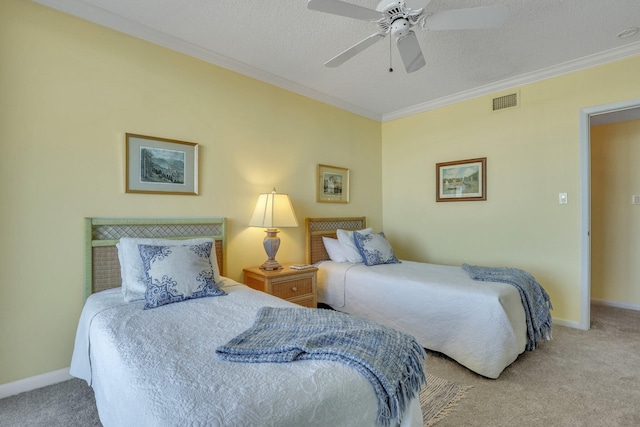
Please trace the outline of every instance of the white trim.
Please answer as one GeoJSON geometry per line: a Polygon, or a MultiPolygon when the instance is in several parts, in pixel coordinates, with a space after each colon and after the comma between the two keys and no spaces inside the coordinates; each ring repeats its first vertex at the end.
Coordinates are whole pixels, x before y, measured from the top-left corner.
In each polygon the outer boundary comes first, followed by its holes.
{"type": "Polygon", "coordinates": [[[455,94],[383,115],[382,123],[388,121],[435,109],[458,102],[513,88],[588,68],[594,66],[600,65],[640,54],[640,42],[637,42],[574,60],[533,72],[523,74],[512,78],[475,88],[455,94]]]}
{"type": "Polygon", "coordinates": [[[66,368],[23,379],[13,382],[0,385],[0,399],[21,393],[33,390],[65,381],[69,380],[73,378],[69,373],[69,368],[66,368]]]}
{"type": "Polygon", "coordinates": [[[563,326],[572,328],[577,329],[582,329],[579,322],[572,321],[564,319],[558,318],[553,317],[552,320],[553,325],[563,326]]]}
{"type": "Polygon", "coordinates": [[[591,261],[590,222],[591,185],[590,178],[591,173],[590,158],[590,109],[582,109],[579,114],[579,150],[580,202],[580,324],[579,328],[585,330],[590,330],[591,261]]]}
{"type": "Polygon", "coordinates": [[[244,63],[208,50],[162,32],[127,19],[103,9],[77,0],[34,0],[35,2],[103,26],[199,59],[238,73],[330,105],[379,122],[382,120],[382,115],[294,82],[244,63]]]}
{"type": "Polygon", "coordinates": [[[439,108],[454,103],[546,79],[640,54],[640,41],[606,51],[591,55],[487,85],[385,114],[379,113],[350,103],[308,87],[208,50],[119,16],[98,7],[76,0],[33,0],[38,3],[106,27],[191,56],[264,82],[379,122],[384,122],[439,108]]]}
{"type": "Polygon", "coordinates": [[[625,309],[637,311],[640,311],[640,304],[629,303],[625,302],[592,298],[591,300],[593,304],[601,305],[625,309]]]}
{"type": "Polygon", "coordinates": [[[590,117],[606,113],[640,107],[640,98],[616,103],[584,108],[580,110],[579,115],[580,122],[579,137],[580,182],[580,306],[581,310],[580,329],[588,330],[590,326],[591,280],[590,274],[591,264],[590,221],[591,186],[590,180],[591,172],[590,137],[590,117]]]}

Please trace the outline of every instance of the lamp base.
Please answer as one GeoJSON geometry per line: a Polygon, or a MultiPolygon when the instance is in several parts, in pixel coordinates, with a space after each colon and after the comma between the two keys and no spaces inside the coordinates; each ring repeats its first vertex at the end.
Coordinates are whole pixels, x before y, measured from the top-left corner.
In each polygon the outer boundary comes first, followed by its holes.
{"type": "Polygon", "coordinates": [[[279,270],[283,268],[278,261],[274,260],[280,245],[280,239],[276,234],[280,231],[277,229],[270,228],[266,230],[267,234],[263,242],[264,248],[269,258],[259,268],[263,270],[270,271],[279,270]]]}
{"type": "Polygon", "coordinates": [[[277,261],[275,260],[266,260],[260,267],[260,269],[268,271],[272,271],[279,270],[283,269],[282,265],[277,261]]]}

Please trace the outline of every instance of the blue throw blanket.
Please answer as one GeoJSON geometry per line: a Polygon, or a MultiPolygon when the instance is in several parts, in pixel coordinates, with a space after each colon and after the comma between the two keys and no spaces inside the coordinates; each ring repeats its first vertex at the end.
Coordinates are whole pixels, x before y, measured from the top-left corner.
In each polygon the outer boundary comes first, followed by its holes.
{"type": "Polygon", "coordinates": [[[425,351],[412,336],[382,325],[336,311],[323,309],[262,307],[258,313],[253,326],[216,350],[218,356],[227,361],[256,363],[271,362],[292,362],[298,360],[318,359],[338,361],[353,367],[365,376],[372,385],[378,399],[377,423],[387,426],[394,420],[401,421],[402,414],[410,400],[418,393],[425,380],[423,369],[425,351]]]}
{"type": "Polygon", "coordinates": [[[552,306],[549,296],[544,289],[536,280],[532,275],[525,271],[513,268],[499,268],[476,266],[471,266],[467,264],[463,264],[463,268],[473,280],[508,283],[516,287],[519,291],[523,305],[526,317],[528,340],[526,349],[532,351],[540,344],[551,339],[552,331],[552,321],[550,313],[552,306]]]}

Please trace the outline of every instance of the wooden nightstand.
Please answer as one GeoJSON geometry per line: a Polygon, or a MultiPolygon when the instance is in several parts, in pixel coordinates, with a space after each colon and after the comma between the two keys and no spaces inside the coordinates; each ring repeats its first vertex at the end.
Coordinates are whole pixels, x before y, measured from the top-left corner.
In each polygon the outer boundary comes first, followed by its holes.
{"type": "Polygon", "coordinates": [[[258,267],[244,268],[244,280],[245,284],[254,289],[268,293],[278,297],[306,307],[317,308],[316,282],[317,268],[311,268],[303,270],[294,270],[288,267],[293,264],[284,264],[282,270],[270,271],[262,270],[258,267]]]}

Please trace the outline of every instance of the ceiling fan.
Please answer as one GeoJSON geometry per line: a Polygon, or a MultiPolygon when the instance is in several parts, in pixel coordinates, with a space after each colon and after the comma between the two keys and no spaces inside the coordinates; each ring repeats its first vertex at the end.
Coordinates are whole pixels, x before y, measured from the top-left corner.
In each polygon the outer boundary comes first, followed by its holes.
{"type": "Polygon", "coordinates": [[[415,27],[426,30],[482,29],[499,27],[506,20],[508,13],[508,6],[483,7],[449,10],[432,13],[423,10],[432,0],[402,0],[398,1],[382,0],[378,5],[375,10],[338,0],[308,0],[307,9],[373,22],[379,25],[380,30],[339,54],[325,63],[326,67],[336,67],[347,61],[390,34],[395,38],[402,61],[408,73],[416,72],[426,64],[423,54],[413,29],[415,27]]]}

